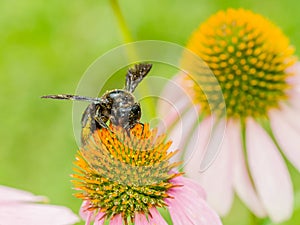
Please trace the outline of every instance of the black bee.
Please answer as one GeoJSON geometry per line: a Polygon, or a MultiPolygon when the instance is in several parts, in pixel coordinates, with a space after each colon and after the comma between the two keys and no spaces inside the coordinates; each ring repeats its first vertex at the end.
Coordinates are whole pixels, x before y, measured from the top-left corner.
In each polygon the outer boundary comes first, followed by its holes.
{"type": "Polygon", "coordinates": [[[82,129],[81,136],[81,140],[83,144],[87,141],[91,134],[97,129],[108,128],[107,122],[109,122],[116,126],[121,126],[128,132],[132,128],[140,121],[141,115],[141,109],[140,105],[132,94],[138,85],[149,72],[151,70],[152,64],[141,63],[134,65],[134,67],[128,69],[126,76],[125,87],[124,89],[116,89],[108,91],[100,98],[94,98],[82,96],[63,94],[42,96],[42,98],[60,99],[65,100],[87,101],[91,103],[84,112],[81,121],[82,129]]]}

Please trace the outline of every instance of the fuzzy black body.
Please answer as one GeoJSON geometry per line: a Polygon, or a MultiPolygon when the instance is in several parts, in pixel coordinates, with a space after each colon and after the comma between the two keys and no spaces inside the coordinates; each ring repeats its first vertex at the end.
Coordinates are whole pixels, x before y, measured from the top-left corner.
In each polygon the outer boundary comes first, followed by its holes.
{"type": "Polygon", "coordinates": [[[135,97],[129,92],[124,90],[119,89],[115,89],[107,92],[100,98],[102,99],[101,103],[92,103],[88,106],[83,114],[81,122],[82,128],[82,142],[84,143],[91,134],[97,129],[108,128],[107,121],[111,123],[115,126],[120,126],[127,130],[131,129],[134,125],[138,124],[141,117],[141,111],[140,104],[135,101],[135,97]]]}

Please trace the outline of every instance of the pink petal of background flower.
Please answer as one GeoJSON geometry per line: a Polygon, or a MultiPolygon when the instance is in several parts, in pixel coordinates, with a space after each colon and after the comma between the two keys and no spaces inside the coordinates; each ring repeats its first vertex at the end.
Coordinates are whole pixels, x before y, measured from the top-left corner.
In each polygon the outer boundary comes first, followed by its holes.
{"type": "Polygon", "coordinates": [[[35,225],[70,225],[79,222],[78,217],[69,209],[65,207],[61,206],[44,204],[35,203],[33,202],[45,200],[46,197],[36,196],[28,192],[7,187],[3,186],[0,186],[0,223],[4,225],[14,225],[18,224],[35,225]]]}
{"type": "Polygon", "coordinates": [[[271,218],[274,222],[280,222],[290,218],[293,210],[293,192],[291,180],[286,166],[283,159],[275,145],[271,139],[261,126],[251,119],[248,119],[246,127],[246,138],[247,152],[250,170],[252,174],[254,183],[260,198],[266,210],[271,218]]]}
{"type": "Polygon", "coordinates": [[[288,117],[288,118],[284,116],[279,112],[274,110],[275,111],[271,111],[269,115],[271,120],[271,124],[272,130],[277,141],[282,150],[290,161],[299,171],[300,169],[300,135],[299,131],[298,131],[287,120],[292,119],[299,120],[295,121],[294,125],[298,123],[300,120],[294,117],[288,117]]]}
{"type": "Polygon", "coordinates": [[[241,129],[239,123],[232,121],[231,120],[227,127],[229,133],[230,131],[231,144],[233,152],[234,168],[234,176],[233,181],[235,190],[241,199],[257,216],[262,217],[266,216],[265,210],[255,189],[253,185],[249,174],[244,156],[244,151],[242,145],[241,129]]]}

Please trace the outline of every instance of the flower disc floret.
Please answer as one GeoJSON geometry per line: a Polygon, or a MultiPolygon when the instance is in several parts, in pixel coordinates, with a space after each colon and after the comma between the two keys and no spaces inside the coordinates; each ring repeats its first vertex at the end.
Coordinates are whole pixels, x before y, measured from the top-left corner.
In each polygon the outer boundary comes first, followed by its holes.
{"type": "MultiPolygon", "coordinates": [[[[279,107],[279,101],[287,99],[286,92],[290,87],[285,79],[292,74],[287,73],[285,70],[295,62],[294,51],[290,45],[288,39],[278,27],[262,16],[243,9],[230,9],[226,11],[221,11],[211,17],[197,29],[189,41],[187,47],[203,59],[208,65],[216,77],[223,92],[228,117],[257,117],[266,116],[269,109],[275,108],[279,107]]],[[[196,99],[207,113],[214,112],[224,112],[225,105],[218,99],[208,102],[206,96],[210,94],[210,90],[216,90],[218,87],[211,87],[205,76],[197,76],[193,78],[197,81],[192,88],[196,99]],[[196,83],[200,84],[205,88],[201,88],[196,83]]]]}
{"type": "Polygon", "coordinates": [[[177,152],[167,152],[171,142],[165,142],[165,135],[157,136],[157,129],[150,130],[148,123],[144,125],[138,124],[128,132],[122,128],[112,126],[108,129],[103,128],[96,131],[87,144],[82,147],[78,153],[75,164],[79,167],[75,170],[79,173],[72,176],[78,179],[74,181],[75,188],[82,191],[75,195],[79,198],[89,201],[89,205],[88,210],[98,210],[104,213],[103,216],[108,219],[120,214],[126,224],[129,217],[133,222],[135,213],[141,213],[150,216],[149,210],[153,207],[166,207],[165,198],[173,198],[167,193],[170,188],[177,187],[170,180],[182,174],[170,171],[181,163],[176,163],[170,164],[169,159],[177,152]]]}

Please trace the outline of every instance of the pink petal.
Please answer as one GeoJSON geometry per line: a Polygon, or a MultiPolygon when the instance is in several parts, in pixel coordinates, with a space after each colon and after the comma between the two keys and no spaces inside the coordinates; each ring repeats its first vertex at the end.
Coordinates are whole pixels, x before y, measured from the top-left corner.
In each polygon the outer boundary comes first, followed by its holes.
{"type": "Polygon", "coordinates": [[[145,215],[140,213],[137,213],[135,216],[134,220],[134,224],[137,225],[147,225],[149,224],[147,219],[145,215]]]}
{"type": "MultiPolygon", "coordinates": [[[[119,215],[115,215],[110,221],[110,225],[122,225],[123,224],[123,220],[121,214],[117,214],[119,215]]],[[[103,222],[100,224],[99,225],[105,224],[104,223],[104,219],[103,222]]]]}
{"type": "Polygon", "coordinates": [[[300,90],[292,89],[294,90],[291,90],[287,92],[289,99],[289,103],[291,104],[292,108],[298,109],[299,111],[300,107],[300,90]]]}
{"type": "Polygon", "coordinates": [[[227,129],[229,131],[230,141],[232,148],[233,157],[234,165],[234,177],[233,181],[235,189],[238,195],[241,199],[254,214],[259,217],[263,217],[267,215],[264,209],[253,185],[246,166],[245,157],[242,145],[241,135],[241,131],[240,127],[239,122],[230,121],[228,124],[227,129]]]}
{"type": "MultiPolygon", "coordinates": [[[[160,102],[160,105],[169,105],[167,111],[162,114],[162,112],[158,112],[158,117],[161,118],[160,130],[163,132],[164,132],[177,121],[179,120],[182,115],[188,108],[192,106],[191,102],[185,97],[187,96],[181,96],[173,102],[170,102],[165,99],[164,100],[160,99],[159,104],[160,102]]],[[[159,110],[159,105],[158,107],[159,110]]],[[[167,107],[162,107],[165,108],[167,107]]]]}
{"type": "Polygon", "coordinates": [[[193,105],[193,101],[192,99],[184,88],[182,83],[185,76],[183,73],[181,73],[170,80],[169,80],[160,96],[158,103],[157,112],[158,116],[162,121],[159,127],[159,132],[164,132],[177,121],[178,121],[183,114],[187,109],[191,107],[195,107],[197,112],[199,107],[194,106],[193,105]]]}
{"type": "Polygon", "coordinates": [[[89,201],[83,201],[81,206],[79,212],[80,217],[86,221],[88,217],[89,217],[91,213],[90,212],[92,211],[87,210],[89,206],[89,201]]]}
{"type": "MultiPolygon", "coordinates": [[[[197,123],[198,117],[198,113],[194,108],[190,108],[189,111],[184,114],[180,121],[177,122],[177,123],[170,133],[169,138],[169,139],[173,141],[172,145],[170,146],[169,151],[174,151],[178,149],[183,150],[186,144],[186,142],[188,142],[193,125],[197,123]]],[[[181,154],[183,153],[182,151],[173,157],[172,156],[171,162],[180,160],[181,154]]]]}
{"type": "MultiPolygon", "coordinates": [[[[232,174],[233,176],[233,162],[232,158],[233,156],[231,148],[232,148],[232,144],[230,141],[230,137],[228,133],[230,130],[228,129],[224,138],[223,143],[221,143],[221,149],[216,159],[210,166],[207,170],[201,173],[198,173],[196,177],[194,177],[201,185],[207,193],[208,201],[211,206],[217,211],[220,216],[226,215],[229,211],[231,207],[233,199],[232,174]]],[[[216,150],[219,146],[218,141],[212,139],[212,140],[216,150]]],[[[223,127],[224,126],[220,122],[219,126],[223,127]]],[[[219,133],[221,136],[223,134],[219,133]]],[[[219,139],[222,140],[222,137],[219,139]]]]}
{"type": "Polygon", "coordinates": [[[257,124],[254,120],[248,118],[246,128],[246,140],[247,152],[249,164],[249,168],[251,172],[255,186],[262,202],[271,219],[275,222],[280,222],[289,219],[292,213],[293,207],[293,192],[291,180],[286,166],[279,152],[271,139],[261,126],[257,124]]]}
{"type": "Polygon", "coordinates": [[[151,214],[151,216],[149,216],[149,222],[150,224],[161,225],[169,225],[166,222],[155,207],[151,207],[153,208],[149,208],[151,209],[149,210],[151,214]]]}
{"type": "MultiPolygon", "coordinates": [[[[292,95],[297,93],[297,91],[299,95],[300,89],[300,62],[298,62],[288,68],[286,71],[288,73],[293,74],[285,80],[291,85],[292,89],[287,91],[288,94],[291,94],[292,92],[292,95]]],[[[298,99],[299,101],[299,98],[298,99]]]]}
{"type": "Polygon", "coordinates": [[[287,78],[287,82],[291,84],[295,84],[300,85],[300,62],[296,62],[296,63],[288,68],[286,72],[288,73],[292,73],[293,75],[287,78]]]}
{"type": "Polygon", "coordinates": [[[96,217],[94,216],[94,212],[92,211],[87,211],[87,212],[85,220],[85,225],[90,225],[91,221],[95,220],[92,218],[96,217]]]}
{"type": "MultiPolygon", "coordinates": [[[[204,199],[200,197],[202,195],[195,195],[190,192],[191,188],[187,185],[181,187],[173,188],[169,193],[175,198],[171,199],[169,198],[165,200],[168,205],[168,208],[174,225],[218,225],[222,224],[218,216],[207,204],[204,199]]],[[[180,179],[185,179],[184,177],[180,179]]]]}
{"type": "Polygon", "coordinates": [[[200,167],[201,161],[205,152],[210,135],[212,130],[214,119],[213,117],[207,117],[199,124],[193,133],[189,143],[186,149],[186,152],[184,156],[184,171],[186,172],[187,176],[193,178],[198,178],[200,174],[200,167]]]}
{"type": "Polygon", "coordinates": [[[206,193],[202,187],[195,181],[186,177],[178,176],[180,177],[173,178],[171,181],[173,184],[182,185],[185,187],[185,191],[196,198],[201,199],[206,199],[206,193]]]}
{"type": "Polygon", "coordinates": [[[59,206],[39,204],[27,203],[29,204],[11,203],[6,204],[0,204],[0,212],[1,224],[10,225],[22,224],[31,225],[64,225],[73,224],[79,222],[78,216],[74,215],[71,210],[65,207],[59,206]]]}
{"type": "Polygon", "coordinates": [[[149,214],[148,219],[144,214],[140,213],[137,213],[135,216],[134,224],[137,225],[167,225],[167,224],[160,214],[157,210],[157,209],[153,207],[150,209],[151,217],[149,214]]]}
{"type": "Polygon", "coordinates": [[[32,193],[25,191],[0,185],[0,203],[9,202],[38,202],[47,201],[47,198],[43,196],[37,196],[32,194],[32,193]]]}
{"type": "Polygon", "coordinates": [[[273,110],[269,113],[272,130],[277,141],[279,145],[287,157],[298,170],[300,171],[300,127],[297,126],[300,125],[299,120],[299,116],[295,114],[288,113],[288,114],[283,113],[277,110],[273,110]],[[298,131],[292,126],[293,124],[298,127],[298,131]]]}
{"type": "Polygon", "coordinates": [[[222,146],[222,142],[225,136],[226,125],[226,121],[223,119],[219,121],[216,121],[213,127],[212,134],[208,142],[208,144],[202,160],[200,166],[200,171],[203,172],[212,164],[217,157],[220,151],[222,146]]]}
{"type": "Polygon", "coordinates": [[[91,225],[89,224],[93,221],[95,221],[94,225],[100,225],[104,224],[104,219],[105,218],[101,219],[105,214],[106,213],[103,213],[99,210],[98,212],[95,210],[88,210],[89,206],[90,206],[90,202],[88,201],[83,201],[83,202],[80,208],[79,214],[81,218],[85,221],[85,225],[91,225]],[[97,216],[96,213],[96,211],[97,212],[97,216]]]}
{"type": "Polygon", "coordinates": [[[160,93],[160,98],[158,102],[158,114],[161,115],[167,115],[169,112],[174,102],[176,102],[183,97],[186,98],[187,94],[185,90],[182,85],[184,77],[184,73],[180,73],[171,79],[170,79],[165,86],[161,94],[160,93]]]}
{"type": "Polygon", "coordinates": [[[145,215],[140,213],[136,214],[134,222],[135,225],[149,225],[149,223],[145,215]]]}
{"type": "MultiPolygon", "coordinates": [[[[289,106],[286,104],[282,103],[280,106],[280,112],[276,113],[281,115],[276,116],[279,117],[281,117],[291,126],[299,132],[300,132],[300,109],[293,108],[289,106]]],[[[275,111],[274,109],[273,111],[275,111]]]]}
{"type": "MultiPolygon", "coordinates": [[[[99,211],[94,219],[91,219],[95,221],[94,224],[95,225],[103,225],[105,221],[105,216],[104,218],[105,214],[106,213],[104,213],[100,211],[99,211]]],[[[94,218],[94,215],[93,216],[94,218]]]]}

